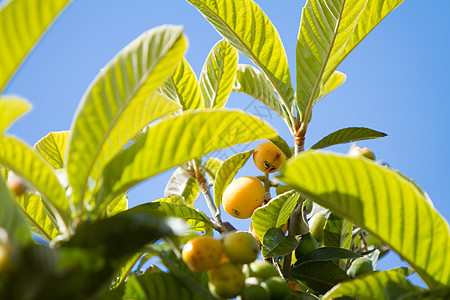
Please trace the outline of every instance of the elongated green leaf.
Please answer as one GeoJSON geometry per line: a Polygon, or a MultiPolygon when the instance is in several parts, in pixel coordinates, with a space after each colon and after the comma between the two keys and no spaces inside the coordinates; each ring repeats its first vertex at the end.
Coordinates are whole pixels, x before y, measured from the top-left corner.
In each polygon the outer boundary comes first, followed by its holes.
{"type": "Polygon", "coordinates": [[[140,276],[131,276],[126,283],[125,288],[124,299],[134,299],[138,300],[153,299],[182,300],[196,299],[193,293],[183,286],[176,277],[169,273],[159,272],[155,273],[151,272],[140,276]]]}
{"type": "Polygon", "coordinates": [[[291,272],[291,276],[301,281],[306,285],[311,288],[315,291],[319,293],[324,294],[334,286],[339,283],[350,279],[344,270],[343,270],[336,264],[330,261],[313,261],[308,263],[302,264],[296,267],[292,268],[291,272]]]}
{"type": "Polygon", "coordinates": [[[331,75],[327,82],[323,85],[320,86],[320,90],[318,96],[314,101],[314,104],[326,95],[328,94],[341,85],[346,81],[347,76],[343,73],[338,71],[334,71],[331,75]]]}
{"type": "Polygon", "coordinates": [[[185,58],[183,58],[174,71],[167,79],[160,88],[163,94],[181,105],[183,110],[196,109],[205,107],[197,78],[192,68],[185,58]]]}
{"type": "Polygon", "coordinates": [[[107,217],[111,217],[115,215],[128,209],[128,199],[126,195],[120,195],[114,199],[109,203],[107,207],[106,212],[107,217]]]}
{"type": "Polygon", "coordinates": [[[152,202],[163,202],[167,203],[176,204],[185,205],[184,197],[175,195],[176,196],[173,196],[157,199],[152,202]]]}
{"type": "Polygon", "coordinates": [[[323,242],[325,246],[332,247],[339,247],[345,249],[350,249],[352,236],[353,224],[346,219],[338,216],[333,212],[329,216],[325,224],[324,229],[324,233],[323,242]]]}
{"type": "Polygon", "coordinates": [[[290,236],[285,236],[284,232],[280,229],[276,228],[271,228],[265,233],[263,238],[262,255],[266,258],[278,256],[283,256],[291,253],[297,247],[298,241],[294,237],[290,236]]]}
{"type": "Polygon", "coordinates": [[[185,205],[175,204],[163,202],[151,202],[134,207],[128,210],[131,212],[143,212],[153,214],[160,214],[171,217],[176,217],[185,220],[191,228],[187,233],[188,234],[194,232],[204,232],[205,234],[212,235],[212,224],[206,216],[201,212],[189,207],[185,205]]]}
{"type": "Polygon", "coordinates": [[[45,208],[41,198],[37,195],[26,193],[17,199],[18,203],[27,218],[31,224],[31,228],[33,232],[48,242],[52,240],[60,234],[57,227],[49,216],[45,208]]]}
{"type": "Polygon", "coordinates": [[[167,183],[165,191],[164,196],[167,197],[175,195],[181,196],[185,199],[185,203],[188,205],[193,204],[198,197],[200,193],[200,187],[197,182],[198,181],[187,174],[182,168],[177,168],[167,183]]]}
{"type": "Polygon", "coordinates": [[[178,106],[170,100],[157,93],[152,93],[165,79],[172,71],[181,59],[186,47],[186,41],[182,33],[182,28],[177,26],[162,26],[147,31],[127,46],[106,66],[105,70],[94,81],[84,96],[72,125],[71,140],[67,160],[67,173],[73,189],[73,205],[79,206],[85,193],[88,189],[89,174],[96,180],[109,160],[118,152],[145,126],[152,121],[177,110],[178,106]]]}
{"type": "Polygon", "coordinates": [[[450,287],[443,287],[445,288],[440,288],[436,289],[420,291],[421,292],[410,293],[406,293],[402,295],[401,295],[396,299],[401,300],[434,300],[449,299],[450,297],[450,287]]]}
{"type": "Polygon", "coordinates": [[[200,77],[200,85],[206,108],[224,107],[232,88],[236,75],[238,60],[238,53],[236,49],[230,46],[225,40],[221,40],[213,47],[204,64],[200,77]]]}
{"type": "Polygon", "coordinates": [[[223,162],[222,160],[214,157],[211,157],[205,162],[204,167],[206,171],[206,174],[208,178],[210,184],[213,184],[216,178],[216,175],[218,170],[223,162]]]}
{"type": "MultiPolygon", "coordinates": [[[[0,96],[0,133],[2,133],[13,124],[14,121],[31,109],[31,104],[26,100],[16,96],[0,96]]],[[[0,14],[1,16],[1,11],[0,14]]]]}
{"type": "Polygon", "coordinates": [[[223,37],[234,47],[253,61],[265,74],[289,110],[294,100],[294,96],[286,54],[280,37],[276,29],[270,20],[256,3],[251,0],[236,0],[232,1],[222,0],[186,0],[190,3],[195,6],[223,37]]]}
{"type": "Polygon", "coordinates": [[[291,149],[285,140],[279,136],[276,136],[276,137],[269,139],[272,143],[276,145],[283,153],[286,157],[287,158],[288,158],[292,157],[292,153],[291,149]]]}
{"type": "Polygon", "coordinates": [[[34,0],[14,0],[10,1],[4,1],[0,5],[0,43],[1,47],[0,64],[0,92],[4,89],[9,80],[38,40],[56,17],[70,1],[68,0],[50,0],[46,1],[34,0]]]}
{"type": "Polygon", "coordinates": [[[329,299],[333,299],[344,296],[351,296],[363,300],[371,300],[375,299],[380,300],[387,300],[391,299],[386,296],[386,289],[389,284],[393,284],[398,289],[414,291],[415,289],[409,281],[402,275],[394,271],[381,271],[377,272],[371,273],[365,276],[350,281],[344,282],[336,286],[323,296],[323,300],[329,299]]]}
{"type": "Polygon", "coordinates": [[[252,225],[256,234],[261,240],[267,231],[272,228],[282,228],[287,222],[297,203],[298,197],[299,199],[299,194],[294,191],[289,191],[278,196],[272,199],[266,204],[261,207],[257,208],[254,212],[252,216],[252,225]]]}
{"type": "Polygon", "coordinates": [[[1,176],[0,179],[0,227],[5,229],[10,235],[10,238],[18,244],[22,245],[30,243],[32,240],[31,234],[27,224],[24,216],[21,211],[19,207],[15,202],[13,196],[8,189],[4,180],[1,176]]]}
{"type": "Polygon", "coordinates": [[[322,149],[330,146],[362,140],[379,138],[382,137],[387,136],[387,134],[367,128],[359,127],[347,127],[349,128],[344,128],[334,132],[328,135],[312,146],[311,149],[322,149]]]}
{"type": "Polygon", "coordinates": [[[126,280],[130,273],[132,269],[143,255],[143,253],[139,252],[133,256],[122,266],[118,272],[116,281],[114,283],[114,288],[116,288],[120,285],[126,280]]]}
{"type": "Polygon", "coordinates": [[[245,164],[251,156],[255,150],[251,150],[246,152],[236,154],[230,157],[226,160],[223,163],[219,168],[216,175],[216,179],[214,183],[214,195],[216,207],[219,208],[222,203],[222,197],[226,187],[230,184],[237,173],[245,164]]]}
{"type": "Polygon", "coordinates": [[[233,92],[240,92],[245,93],[266,105],[275,112],[283,119],[285,119],[285,113],[282,107],[282,102],[277,96],[270,82],[264,74],[259,70],[251,65],[247,65],[239,64],[236,75],[236,79],[233,88],[233,92]]]}
{"type": "Polygon", "coordinates": [[[37,142],[34,147],[50,165],[56,169],[62,169],[64,166],[64,161],[67,142],[68,141],[69,131],[61,131],[59,132],[52,132],[47,135],[37,142]]]}
{"type": "Polygon", "coordinates": [[[430,287],[450,284],[450,252],[444,249],[450,249],[450,236],[448,223],[427,202],[425,198],[410,181],[406,180],[395,171],[367,160],[337,156],[330,154],[308,152],[301,155],[296,160],[286,163],[280,179],[295,188],[306,196],[319,204],[332,210],[348,219],[358,226],[365,229],[386,243],[406,261],[430,287]]]}
{"type": "MultiPolygon", "coordinates": [[[[70,220],[70,216],[69,203],[64,190],[50,165],[37,153],[24,143],[16,138],[0,135],[0,163],[17,174],[27,179],[29,183],[43,195],[47,205],[55,208],[66,222],[70,220]]],[[[64,224],[58,224],[62,231],[64,224]]]]}
{"type": "Polygon", "coordinates": [[[303,121],[309,123],[311,116],[312,107],[317,98],[321,98],[321,92],[328,90],[342,80],[336,80],[340,75],[332,75],[342,61],[370,32],[383,18],[399,5],[404,0],[332,0],[328,1],[318,0],[308,0],[303,10],[300,28],[298,36],[296,53],[297,63],[297,104],[303,116],[303,121]],[[332,83],[326,85],[331,78],[332,83]]]}
{"type": "Polygon", "coordinates": [[[118,155],[105,169],[103,180],[103,187],[98,196],[102,199],[106,197],[111,197],[152,176],[190,160],[204,155],[218,149],[229,147],[236,144],[249,142],[255,140],[273,137],[277,133],[265,123],[255,117],[239,111],[230,111],[219,109],[187,112],[180,116],[169,118],[149,128],[145,135],[134,144],[118,155]]]}
{"type": "Polygon", "coordinates": [[[345,259],[358,258],[362,256],[349,250],[337,247],[322,247],[317,249],[316,249],[311,252],[310,253],[299,258],[295,264],[296,266],[314,261],[328,261],[340,259],[345,259]]]}

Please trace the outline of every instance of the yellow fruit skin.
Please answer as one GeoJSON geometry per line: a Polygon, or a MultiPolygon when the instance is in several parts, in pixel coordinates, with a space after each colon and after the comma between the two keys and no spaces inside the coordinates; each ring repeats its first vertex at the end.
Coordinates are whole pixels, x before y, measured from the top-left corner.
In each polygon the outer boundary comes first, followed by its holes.
{"type": "Polygon", "coordinates": [[[26,187],[24,183],[20,180],[18,178],[14,178],[10,177],[7,181],[7,186],[14,196],[18,197],[24,194],[26,190],[26,187]]]}
{"type": "Polygon", "coordinates": [[[245,277],[240,267],[232,263],[226,263],[222,264],[211,270],[210,275],[209,288],[212,293],[221,298],[227,298],[225,299],[233,298],[239,295],[243,290],[245,286],[245,277]]]}
{"type": "Polygon", "coordinates": [[[260,180],[254,177],[244,176],[233,181],[225,190],[222,199],[222,204],[226,212],[232,216],[237,218],[244,219],[250,218],[256,208],[260,207],[263,203],[265,190],[260,180]]]}
{"type": "Polygon", "coordinates": [[[253,154],[254,163],[258,169],[265,173],[272,173],[278,171],[282,165],[284,161],[284,156],[280,149],[271,142],[266,142],[257,146],[253,154]]]}
{"type": "Polygon", "coordinates": [[[230,232],[224,235],[222,239],[223,248],[227,256],[232,262],[240,264],[247,264],[255,261],[258,255],[259,251],[259,245],[249,232],[242,231],[238,231],[236,232],[230,232]]]}
{"type": "Polygon", "coordinates": [[[223,246],[220,240],[209,237],[196,237],[198,238],[191,239],[184,247],[182,251],[182,258],[189,266],[192,270],[197,271],[206,271],[217,266],[222,258],[223,252],[223,246]]]}

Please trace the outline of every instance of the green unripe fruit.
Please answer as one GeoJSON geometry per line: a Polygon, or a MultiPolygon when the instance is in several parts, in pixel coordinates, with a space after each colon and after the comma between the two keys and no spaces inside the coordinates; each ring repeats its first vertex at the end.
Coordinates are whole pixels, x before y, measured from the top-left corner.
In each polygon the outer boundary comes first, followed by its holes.
{"type": "Polygon", "coordinates": [[[270,300],[271,298],[269,291],[263,287],[259,285],[252,285],[247,287],[242,291],[241,298],[243,300],[270,300]]]}
{"type": "Polygon", "coordinates": [[[258,243],[253,236],[249,233],[245,231],[238,231],[234,232],[230,232],[224,235],[222,241],[225,252],[230,261],[239,264],[248,264],[252,262],[257,258],[259,251],[259,247],[258,243]]]}
{"type": "Polygon", "coordinates": [[[355,278],[367,273],[374,272],[373,268],[372,261],[369,259],[365,257],[362,257],[355,259],[352,263],[350,267],[347,271],[347,273],[351,278],[355,278]]]}
{"type": "Polygon", "coordinates": [[[246,274],[248,278],[249,277],[255,277],[260,278],[264,280],[274,276],[279,276],[279,274],[275,267],[271,263],[264,261],[260,260],[256,260],[250,264],[244,266],[244,274],[246,274]]]}
{"type": "Polygon", "coordinates": [[[236,297],[242,292],[245,286],[245,277],[240,267],[232,263],[224,263],[215,268],[210,271],[210,275],[209,288],[212,293],[218,297],[227,299],[236,297]]]}
{"type": "Polygon", "coordinates": [[[290,293],[291,290],[288,284],[285,280],[280,277],[272,277],[268,279],[261,283],[261,286],[268,290],[270,294],[270,299],[273,300],[283,299],[286,295],[290,293]]]}
{"type": "Polygon", "coordinates": [[[311,234],[315,239],[317,242],[322,243],[323,239],[324,226],[326,221],[326,220],[325,216],[321,213],[315,213],[309,221],[309,225],[311,234]]]}
{"type": "Polygon", "coordinates": [[[375,160],[375,156],[373,152],[367,148],[361,148],[357,146],[354,146],[349,150],[348,155],[350,157],[364,157],[371,160],[375,160]]]}
{"type": "Polygon", "coordinates": [[[292,190],[292,188],[288,186],[283,185],[279,185],[276,187],[276,191],[277,195],[279,195],[292,190]]]}
{"type": "Polygon", "coordinates": [[[295,255],[296,259],[299,259],[304,256],[310,253],[316,249],[319,248],[319,245],[312,235],[308,232],[307,234],[301,236],[300,240],[295,250],[295,255]]]}

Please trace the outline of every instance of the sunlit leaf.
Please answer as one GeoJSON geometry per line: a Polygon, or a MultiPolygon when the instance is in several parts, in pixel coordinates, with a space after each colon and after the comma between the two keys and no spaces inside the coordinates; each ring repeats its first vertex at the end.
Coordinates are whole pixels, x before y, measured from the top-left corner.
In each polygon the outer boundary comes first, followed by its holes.
{"type": "Polygon", "coordinates": [[[185,205],[176,204],[163,202],[152,202],[150,203],[142,204],[129,209],[129,212],[143,212],[151,214],[158,214],[170,217],[176,217],[185,220],[190,227],[190,230],[184,235],[194,232],[204,232],[205,234],[212,235],[212,224],[203,212],[198,211],[185,205]]]}
{"type": "Polygon", "coordinates": [[[200,193],[200,187],[197,182],[197,180],[193,178],[188,174],[181,168],[177,168],[169,180],[166,186],[164,194],[165,197],[176,195],[182,196],[185,200],[185,204],[189,205],[194,203],[198,197],[200,193]]]}
{"type": "Polygon", "coordinates": [[[314,101],[314,104],[326,95],[328,94],[341,85],[346,81],[347,76],[343,73],[338,71],[334,71],[328,80],[325,85],[320,85],[320,90],[318,96],[314,101]]]}
{"type": "Polygon", "coordinates": [[[59,132],[52,132],[47,135],[37,142],[34,147],[42,156],[48,163],[56,169],[60,169],[64,167],[64,161],[66,149],[67,141],[68,141],[69,131],[61,131],[59,132]]]}
{"type": "Polygon", "coordinates": [[[33,232],[48,242],[52,240],[60,234],[57,227],[50,217],[45,208],[41,198],[37,195],[26,193],[16,199],[22,210],[29,221],[33,232]]]}
{"type": "Polygon", "coordinates": [[[298,197],[299,199],[299,194],[294,191],[290,191],[276,197],[272,199],[266,204],[261,207],[257,208],[254,212],[252,216],[252,225],[256,234],[261,240],[267,231],[272,228],[282,228],[287,222],[297,203],[298,197]]]}
{"type": "Polygon", "coordinates": [[[10,79],[35,44],[57,16],[70,1],[68,0],[48,0],[44,1],[36,0],[14,0],[10,1],[3,1],[0,5],[0,43],[1,47],[0,64],[0,92],[3,90],[10,79]]]}
{"type": "Polygon", "coordinates": [[[317,203],[334,211],[360,227],[371,233],[384,242],[407,262],[430,287],[450,284],[450,252],[444,249],[450,249],[450,237],[448,224],[433,207],[428,204],[425,198],[410,181],[406,180],[395,171],[365,159],[351,158],[324,153],[309,152],[301,155],[296,159],[286,163],[279,179],[293,187],[304,195],[317,203]]]}
{"type": "Polygon", "coordinates": [[[0,133],[2,133],[8,128],[21,116],[31,109],[31,104],[26,100],[16,96],[0,96],[0,133]]]}
{"type": "Polygon", "coordinates": [[[3,228],[10,234],[10,238],[15,242],[22,245],[30,243],[32,241],[32,237],[25,218],[20,209],[7,187],[4,179],[0,177],[0,228],[3,228]]]}
{"type": "MultiPolygon", "coordinates": [[[[69,203],[64,190],[50,165],[36,152],[27,145],[18,139],[13,137],[4,136],[0,134],[0,163],[4,166],[13,171],[18,175],[26,178],[29,183],[43,195],[47,205],[52,206],[66,222],[70,220],[70,214],[69,203]]],[[[57,223],[61,230],[64,230],[64,224],[57,223]]]]}
{"type": "Polygon", "coordinates": [[[171,99],[177,102],[181,105],[183,110],[196,109],[205,107],[197,78],[192,68],[185,58],[183,58],[174,71],[160,87],[162,93],[171,99]]]}
{"type": "Polygon", "coordinates": [[[117,279],[114,283],[114,288],[116,288],[126,280],[130,273],[132,269],[136,264],[143,254],[140,252],[138,253],[137,253],[133,256],[122,266],[118,272],[117,277],[117,279]]]}
{"type": "Polygon", "coordinates": [[[206,108],[224,107],[232,88],[235,79],[238,60],[238,54],[237,50],[229,45],[225,40],[221,40],[213,47],[204,64],[200,77],[200,85],[206,108]]]}
{"type": "Polygon", "coordinates": [[[240,92],[245,93],[250,96],[261,102],[265,105],[271,109],[276,113],[283,119],[285,119],[285,113],[282,107],[282,102],[277,96],[270,82],[267,78],[261,71],[254,67],[250,65],[239,64],[236,75],[236,79],[233,88],[233,92],[240,92]]]}
{"type": "Polygon", "coordinates": [[[224,192],[226,188],[232,181],[237,173],[245,164],[251,156],[255,150],[251,150],[246,152],[236,154],[230,157],[226,160],[223,163],[219,168],[216,175],[216,179],[214,183],[214,194],[216,207],[219,208],[222,203],[222,197],[224,192]]]}
{"type": "Polygon", "coordinates": [[[297,105],[303,116],[302,120],[308,123],[311,119],[311,112],[313,104],[327,91],[338,85],[343,79],[340,74],[334,74],[335,70],[345,58],[372,30],[388,14],[404,0],[351,0],[347,1],[337,0],[324,1],[316,0],[308,0],[303,9],[301,23],[297,41],[296,55],[297,63],[297,105]]]}
{"type": "Polygon", "coordinates": [[[216,150],[232,146],[236,144],[249,142],[260,139],[269,138],[276,134],[273,129],[259,119],[239,111],[230,111],[219,109],[187,112],[180,116],[169,118],[149,128],[144,136],[117,156],[105,169],[103,177],[103,186],[98,195],[101,199],[112,197],[126,190],[140,182],[152,176],[188,161],[202,156],[216,150]]]}
{"type": "Polygon", "coordinates": [[[179,62],[183,55],[186,47],[186,41],[179,26],[160,26],[144,33],[117,54],[93,82],[83,97],[72,125],[71,138],[67,160],[67,173],[73,189],[73,206],[79,206],[88,188],[89,174],[95,181],[109,160],[118,152],[140,131],[149,123],[172,112],[176,111],[179,107],[176,103],[157,93],[152,93],[165,79],[169,75],[179,62]]]}
{"type": "Polygon", "coordinates": [[[173,196],[157,199],[152,202],[163,202],[167,203],[176,204],[185,205],[184,197],[175,195],[176,196],[173,196]]]}
{"type": "Polygon", "coordinates": [[[195,6],[211,24],[226,40],[230,44],[253,61],[264,73],[282,99],[286,106],[290,109],[294,99],[294,92],[291,83],[290,73],[285,50],[279,35],[276,29],[270,20],[258,5],[251,0],[236,0],[232,1],[222,0],[188,0],[188,2],[195,6]]]}
{"type": "Polygon", "coordinates": [[[213,157],[211,157],[204,163],[204,167],[210,184],[213,184],[215,180],[217,172],[220,166],[223,162],[221,159],[213,157]]]}
{"type": "Polygon", "coordinates": [[[343,296],[351,296],[363,300],[375,299],[380,300],[387,300],[391,299],[386,296],[386,289],[389,284],[393,284],[397,289],[401,290],[406,289],[406,290],[415,291],[415,289],[409,281],[402,275],[394,271],[380,271],[371,273],[359,278],[342,283],[336,286],[327,293],[323,298],[324,300],[329,299],[334,299],[343,296]]]}
{"type": "Polygon", "coordinates": [[[330,146],[362,140],[373,139],[387,136],[387,134],[367,128],[359,127],[347,127],[349,128],[344,128],[336,131],[328,135],[312,146],[311,149],[322,149],[330,146]]]}
{"type": "Polygon", "coordinates": [[[275,136],[275,137],[268,139],[274,144],[282,151],[286,158],[290,158],[292,155],[292,153],[291,149],[285,140],[279,136],[275,136]]]}
{"type": "Polygon", "coordinates": [[[119,196],[112,200],[108,205],[106,210],[108,218],[109,217],[113,216],[128,209],[128,199],[126,195],[119,195],[119,196]]]}

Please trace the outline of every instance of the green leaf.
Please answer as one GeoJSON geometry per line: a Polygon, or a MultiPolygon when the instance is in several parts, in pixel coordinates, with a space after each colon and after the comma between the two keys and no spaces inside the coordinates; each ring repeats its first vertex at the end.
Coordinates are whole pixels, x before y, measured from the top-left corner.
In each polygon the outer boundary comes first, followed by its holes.
{"type": "Polygon", "coordinates": [[[286,141],[279,136],[275,136],[275,137],[269,139],[272,143],[276,145],[283,153],[286,157],[287,158],[291,158],[292,156],[292,152],[290,146],[288,145],[286,141]]]}
{"type": "Polygon", "coordinates": [[[175,204],[163,202],[152,202],[150,203],[143,204],[134,207],[128,210],[130,212],[143,212],[151,214],[161,214],[165,216],[171,217],[175,217],[185,220],[190,227],[190,230],[183,235],[187,235],[194,232],[202,232],[208,235],[212,235],[212,229],[213,225],[203,212],[198,211],[185,205],[175,204]]]}
{"type": "Polygon", "coordinates": [[[317,98],[315,99],[313,104],[314,104],[326,95],[328,94],[341,85],[346,81],[347,76],[343,73],[338,71],[334,71],[331,75],[327,82],[323,85],[320,86],[320,90],[317,98]]]}
{"type": "Polygon", "coordinates": [[[309,152],[301,155],[295,160],[286,163],[279,179],[295,188],[301,193],[315,202],[334,211],[360,227],[375,235],[379,239],[383,241],[414,269],[423,280],[431,287],[450,284],[450,252],[444,249],[450,249],[450,237],[448,224],[433,207],[428,204],[423,194],[419,192],[417,188],[397,172],[365,159],[349,158],[330,154],[309,152]]]}
{"type": "Polygon", "coordinates": [[[151,272],[150,273],[138,276],[131,276],[126,283],[125,288],[124,299],[133,299],[138,300],[157,299],[178,300],[191,299],[196,299],[195,295],[191,291],[181,284],[177,278],[170,273],[158,272],[157,273],[151,272]]]}
{"type": "Polygon", "coordinates": [[[219,108],[224,107],[231,91],[235,80],[238,61],[238,53],[235,48],[231,47],[225,40],[221,40],[213,47],[206,60],[200,76],[200,85],[203,97],[205,103],[205,107],[210,108],[218,107],[219,108]]]}
{"type": "Polygon", "coordinates": [[[64,190],[50,165],[36,152],[27,145],[18,139],[6,136],[0,134],[0,159],[0,163],[18,175],[24,177],[37,190],[44,196],[43,200],[51,209],[53,213],[59,213],[55,216],[57,219],[59,228],[64,232],[65,226],[64,221],[68,222],[71,218],[70,213],[69,203],[64,190]],[[57,218],[60,216],[63,220],[57,218]]]}
{"type": "Polygon", "coordinates": [[[153,126],[149,127],[147,132],[134,144],[121,153],[105,168],[103,180],[103,187],[98,196],[102,199],[112,197],[126,190],[140,182],[152,176],[188,161],[202,156],[216,150],[232,146],[236,144],[249,142],[255,140],[269,138],[275,135],[275,131],[258,118],[239,111],[230,111],[218,109],[186,112],[182,115],[169,118],[153,126]]]}
{"type": "Polygon", "coordinates": [[[294,92],[291,83],[290,73],[285,50],[279,35],[276,29],[270,20],[256,3],[251,0],[236,0],[232,1],[222,0],[186,0],[190,3],[195,6],[219,33],[234,47],[243,54],[252,60],[264,73],[288,109],[291,108],[294,98],[294,92]]]}
{"type": "Polygon", "coordinates": [[[346,273],[339,266],[334,263],[330,261],[314,261],[308,263],[302,264],[291,269],[291,276],[299,280],[304,284],[311,288],[316,292],[323,294],[330,290],[334,286],[339,283],[350,279],[346,273]]]}
{"type": "Polygon", "coordinates": [[[267,258],[271,257],[282,256],[289,254],[297,247],[298,241],[294,237],[290,236],[285,236],[284,232],[280,229],[276,228],[270,228],[264,235],[263,240],[262,253],[263,257],[267,258]]]}
{"type": "Polygon", "coordinates": [[[289,191],[278,196],[272,199],[266,204],[261,207],[257,208],[254,212],[252,216],[252,225],[254,230],[258,237],[262,240],[263,236],[265,236],[266,232],[272,228],[277,228],[281,229],[287,222],[297,203],[298,197],[299,199],[299,194],[294,191],[289,191]]]}
{"type": "Polygon", "coordinates": [[[358,258],[362,256],[350,250],[334,247],[322,247],[317,249],[316,249],[311,252],[310,253],[299,258],[295,264],[297,266],[314,261],[328,261],[340,259],[345,259],[358,258]]]}
{"type": "Polygon", "coordinates": [[[84,96],[80,105],[72,126],[71,137],[67,160],[67,172],[73,191],[73,205],[79,207],[88,188],[89,174],[95,181],[102,172],[105,165],[141,130],[148,124],[153,121],[175,111],[179,108],[177,104],[165,97],[157,93],[152,93],[165,79],[173,70],[182,57],[186,47],[186,41],[179,26],[161,26],[145,32],[121,51],[115,57],[96,78],[84,96]]]}
{"type": "Polygon", "coordinates": [[[60,234],[55,221],[51,219],[43,204],[42,200],[40,196],[29,193],[26,193],[16,199],[18,203],[25,215],[28,219],[31,225],[31,229],[34,233],[42,238],[46,241],[49,242],[60,234]]]}
{"type": "Polygon", "coordinates": [[[176,204],[185,205],[185,202],[183,197],[181,196],[175,196],[177,195],[173,196],[157,199],[152,202],[163,202],[167,203],[176,204]]]}
{"type": "Polygon", "coordinates": [[[246,152],[236,154],[230,157],[222,163],[218,170],[216,175],[216,179],[214,183],[214,195],[216,207],[219,208],[222,203],[222,197],[224,192],[226,188],[232,181],[237,173],[245,164],[251,156],[255,150],[251,150],[246,152]]]}
{"type": "MultiPolygon", "coordinates": [[[[16,96],[0,96],[0,134],[5,131],[21,116],[27,112],[31,109],[31,104],[26,100],[16,96]]],[[[1,61],[1,55],[0,58],[1,61]]]]}
{"type": "Polygon", "coordinates": [[[4,89],[6,85],[20,65],[36,43],[52,22],[70,1],[68,0],[50,0],[46,1],[32,0],[13,0],[11,1],[3,1],[0,5],[0,45],[2,45],[0,59],[0,92],[4,89]]]}
{"type": "Polygon", "coordinates": [[[124,195],[120,195],[112,200],[108,205],[106,210],[107,216],[107,217],[111,217],[115,215],[128,209],[128,200],[127,196],[123,194],[124,195]]]}
{"type": "Polygon", "coordinates": [[[353,229],[353,224],[346,219],[337,216],[333,211],[329,216],[325,224],[324,229],[324,235],[323,242],[325,246],[330,247],[339,247],[345,249],[350,249],[353,229]]]}
{"type": "Polygon", "coordinates": [[[180,104],[183,110],[191,110],[205,107],[197,78],[192,68],[185,58],[183,58],[174,71],[163,84],[160,88],[163,94],[180,104]]]}
{"type": "Polygon", "coordinates": [[[394,271],[380,271],[371,273],[359,278],[341,283],[324,295],[323,300],[329,299],[333,299],[344,296],[351,296],[363,300],[368,299],[387,300],[391,299],[386,296],[385,291],[388,284],[394,284],[398,290],[403,289],[414,291],[415,288],[412,285],[404,276],[394,271]]]}
{"type": "Polygon", "coordinates": [[[124,282],[130,274],[130,273],[132,269],[143,255],[143,253],[139,252],[132,256],[120,269],[120,270],[117,275],[116,280],[114,283],[114,288],[116,288],[124,282]]]}
{"type": "Polygon", "coordinates": [[[237,68],[236,79],[233,88],[233,92],[240,92],[245,93],[250,96],[261,102],[265,105],[271,109],[276,113],[285,121],[285,113],[282,107],[283,103],[277,96],[273,87],[270,82],[267,78],[261,71],[254,67],[250,65],[239,64],[237,68]]]}
{"type": "Polygon", "coordinates": [[[11,239],[18,244],[22,245],[32,243],[32,237],[25,218],[20,209],[15,202],[13,196],[8,189],[4,180],[1,176],[0,179],[0,228],[4,228],[9,234],[11,239]]]}
{"type": "Polygon", "coordinates": [[[328,135],[312,146],[311,149],[322,149],[330,146],[368,139],[373,139],[382,137],[387,136],[387,134],[367,128],[359,127],[347,127],[349,128],[344,128],[334,132],[328,135]]]}
{"type": "Polygon", "coordinates": [[[175,195],[182,196],[185,200],[185,205],[190,205],[194,203],[198,197],[200,193],[200,187],[197,182],[197,180],[193,178],[188,174],[181,168],[177,168],[169,180],[167,184],[165,189],[164,196],[167,197],[175,195]]]}
{"type": "Polygon", "coordinates": [[[213,157],[210,157],[205,163],[203,167],[205,168],[208,179],[210,184],[213,184],[216,178],[216,175],[218,170],[223,162],[221,159],[213,157]]]}
{"type": "Polygon", "coordinates": [[[297,77],[297,105],[303,117],[302,121],[308,123],[311,119],[311,112],[313,105],[322,94],[341,81],[338,74],[334,74],[336,69],[344,59],[370,32],[388,14],[404,0],[332,0],[328,1],[308,0],[303,9],[301,23],[297,41],[296,55],[297,77]]]}
{"type": "Polygon", "coordinates": [[[449,299],[450,297],[450,287],[446,287],[442,288],[429,290],[426,290],[414,293],[407,293],[397,298],[399,300],[434,300],[449,299]]]}
{"type": "Polygon", "coordinates": [[[39,152],[42,156],[50,165],[56,169],[62,169],[64,166],[64,161],[66,150],[67,140],[68,142],[69,131],[61,131],[59,132],[52,132],[47,135],[40,140],[35,144],[34,149],[39,152]]]}

